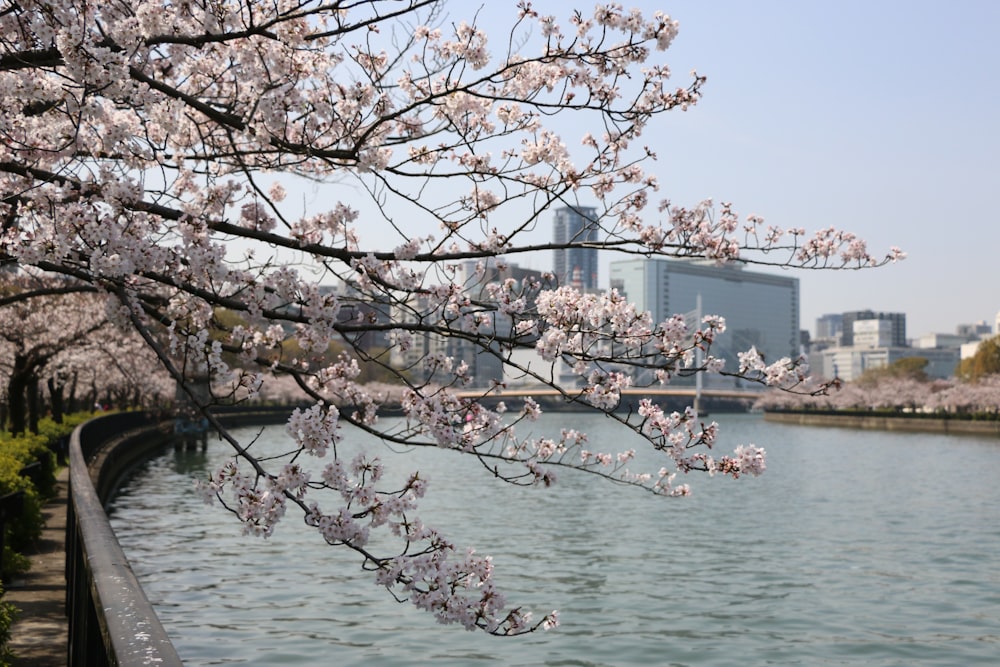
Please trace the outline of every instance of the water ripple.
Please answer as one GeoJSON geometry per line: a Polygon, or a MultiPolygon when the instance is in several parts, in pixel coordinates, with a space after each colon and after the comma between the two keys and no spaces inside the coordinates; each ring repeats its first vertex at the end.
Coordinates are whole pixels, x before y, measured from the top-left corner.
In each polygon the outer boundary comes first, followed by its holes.
{"type": "MultiPolygon", "coordinates": [[[[494,554],[498,580],[511,600],[541,611],[560,608],[563,625],[557,631],[514,640],[501,640],[438,625],[424,614],[392,600],[359,571],[355,555],[325,546],[317,537],[295,525],[281,526],[275,540],[244,539],[228,513],[206,509],[190,490],[192,475],[202,475],[228,455],[220,444],[207,452],[170,452],[142,468],[111,506],[116,532],[187,665],[443,665],[597,666],[602,665],[994,665],[1000,653],[1000,571],[993,564],[1000,545],[996,516],[997,489],[990,472],[1000,467],[1000,447],[995,440],[775,426],[751,416],[721,417],[729,447],[746,440],[769,445],[769,471],[762,478],[737,482],[700,479],[690,500],[661,500],[563,473],[553,490],[508,488],[481,475],[476,464],[436,450],[403,465],[419,465],[433,481],[421,515],[460,542],[494,554]],[[457,487],[434,487],[434,479],[458,478],[457,487]]],[[[603,419],[591,422],[591,441],[618,438],[603,419]]],[[[555,414],[541,427],[560,428],[563,417],[555,414]]],[[[277,442],[284,436],[278,427],[265,433],[277,442]]]]}

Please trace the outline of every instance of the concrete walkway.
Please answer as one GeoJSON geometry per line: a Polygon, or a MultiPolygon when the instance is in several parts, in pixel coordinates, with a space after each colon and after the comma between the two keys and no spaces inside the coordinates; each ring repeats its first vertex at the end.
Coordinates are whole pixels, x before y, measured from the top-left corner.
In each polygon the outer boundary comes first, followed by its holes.
{"type": "Polygon", "coordinates": [[[13,666],[50,667],[62,667],[67,664],[68,648],[68,625],[65,610],[66,583],[65,574],[65,539],[68,481],[68,467],[59,473],[56,496],[43,507],[45,526],[33,552],[27,554],[31,559],[31,571],[10,583],[3,597],[19,609],[19,618],[12,628],[12,636],[9,646],[14,655],[13,666]]]}

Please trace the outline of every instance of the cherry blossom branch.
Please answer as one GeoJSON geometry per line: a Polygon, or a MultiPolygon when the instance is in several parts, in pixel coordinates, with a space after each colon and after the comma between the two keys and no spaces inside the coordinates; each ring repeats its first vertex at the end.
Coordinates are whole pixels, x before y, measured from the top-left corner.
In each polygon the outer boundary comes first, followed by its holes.
{"type": "Polygon", "coordinates": [[[430,482],[418,469],[389,484],[376,453],[348,454],[348,426],[398,448],[436,447],[479,460],[486,473],[514,484],[546,487],[571,470],[665,495],[686,495],[675,474],[694,472],[740,477],[764,471],[764,450],[747,444],[726,455],[713,452],[718,428],[689,410],[670,412],[648,399],[621,413],[625,393],[693,374],[715,373],[799,392],[808,386],[800,359],[765,360],[754,350],[744,351],[728,369],[712,349],[726,322],[713,315],[693,324],[676,315],[658,323],[614,291],[590,295],[547,276],[508,279],[506,261],[550,250],[585,249],[648,257],[686,257],[753,264],[844,269],[873,267],[903,258],[898,249],[874,256],[855,235],[836,230],[782,230],[706,200],[689,208],[650,200],[659,183],[647,169],[656,152],[640,143],[663,114],[690,109],[702,98],[704,75],[675,86],[661,55],[677,34],[677,22],[659,12],[646,16],[611,3],[571,14],[565,24],[520,1],[510,30],[494,50],[478,15],[470,22],[447,20],[438,1],[178,3],[121,1],[97,6],[61,0],[24,0],[0,14],[0,221],[0,256],[6,264],[64,275],[108,296],[104,307],[114,324],[135,333],[234,451],[233,459],[202,483],[204,493],[234,513],[249,534],[271,537],[290,508],[327,543],[352,549],[379,584],[443,621],[504,635],[551,627],[555,614],[533,622],[494,588],[491,560],[463,549],[419,520],[416,509],[430,482]],[[638,437],[658,463],[638,471],[634,451],[595,451],[579,432],[533,433],[542,408],[530,398],[510,408],[496,395],[511,373],[548,388],[559,401],[608,415],[638,437]],[[287,421],[288,451],[263,457],[222,429],[212,406],[256,399],[271,387],[288,387],[300,404],[287,421]],[[576,207],[592,201],[601,240],[539,241],[532,233],[560,206],[576,207]],[[302,183],[328,187],[320,204],[295,214],[285,191],[302,183]],[[506,371],[478,385],[469,361],[490,358],[506,371]],[[361,380],[375,371],[394,380],[391,394],[361,380]],[[414,231],[421,220],[438,226],[434,233],[414,231]],[[576,117],[589,131],[572,137],[576,117]]]}

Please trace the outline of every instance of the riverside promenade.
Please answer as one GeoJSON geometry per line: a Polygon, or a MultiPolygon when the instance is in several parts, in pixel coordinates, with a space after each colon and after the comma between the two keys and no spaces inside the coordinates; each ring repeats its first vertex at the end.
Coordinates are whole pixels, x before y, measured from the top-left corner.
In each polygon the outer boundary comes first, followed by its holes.
{"type": "Polygon", "coordinates": [[[67,664],[68,650],[68,622],[65,610],[66,592],[65,566],[66,554],[65,542],[69,468],[64,468],[58,475],[56,496],[43,506],[44,529],[33,551],[27,555],[31,558],[31,571],[11,581],[4,594],[4,598],[19,610],[18,619],[12,627],[9,647],[15,656],[11,665],[29,667],[62,667],[67,664]]]}

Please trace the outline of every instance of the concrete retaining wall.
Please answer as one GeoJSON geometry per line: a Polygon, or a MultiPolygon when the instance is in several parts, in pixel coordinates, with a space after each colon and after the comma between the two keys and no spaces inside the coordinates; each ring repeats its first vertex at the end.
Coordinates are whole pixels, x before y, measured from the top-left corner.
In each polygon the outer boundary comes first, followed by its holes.
{"type": "Polygon", "coordinates": [[[936,433],[954,435],[983,435],[1000,437],[1000,421],[983,421],[952,419],[938,419],[901,415],[808,413],[772,412],[767,411],[765,415],[765,421],[811,426],[848,428],[866,430],[881,430],[903,432],[936,433]]]}

